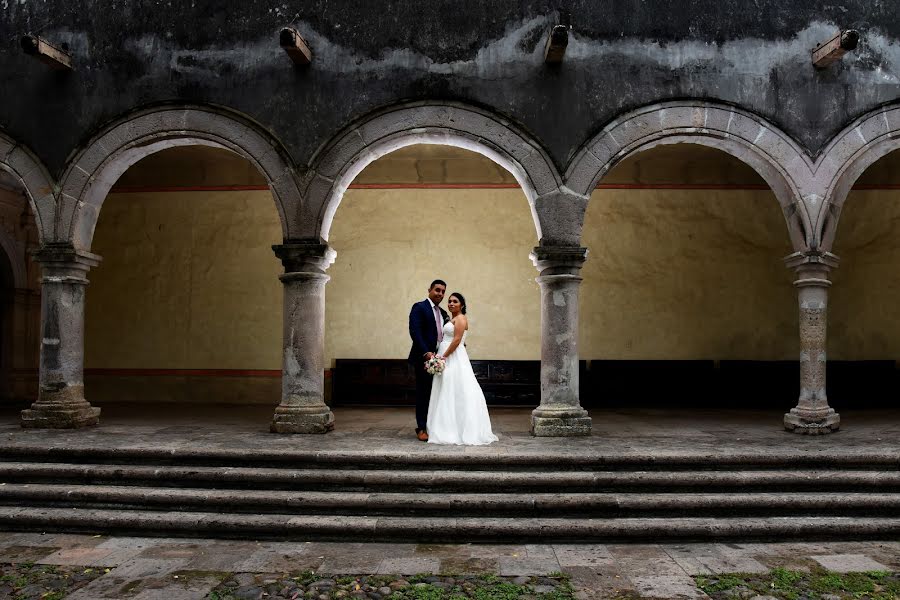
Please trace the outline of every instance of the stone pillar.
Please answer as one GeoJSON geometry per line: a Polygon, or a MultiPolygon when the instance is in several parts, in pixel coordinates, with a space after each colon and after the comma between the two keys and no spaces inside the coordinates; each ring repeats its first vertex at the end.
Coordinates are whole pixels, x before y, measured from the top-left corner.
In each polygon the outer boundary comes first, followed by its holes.
{"type": "Polygon", "coordinates": [[[830,433],[839,429],[840,417],[828,404],[826,393],[826,326],[828,289],[831,283],[828,277],[829,271],[838,265],[838,257],[829,253],[795,253],[785,259],[786,265],[797,272],[796,287],[798,291],[799,311],[800,351],[800,394],[797,406],[784,415],[784,424],[786,429],[793,432],[807,434],[821,434],[830,433]]]}
{"type": "Polygon", "coordinates": [[[41,305],[41,333],[38,398],[31,408],[21,411],[21,423],[23,427],[40,428],[74,428],[98,424],[100,409],[90,405],[84,398],[83,372],[84,354],[84,305],[88,270],[100,263],[100,257],[85,251],[77,250],[66,244],[47,244],[32,254],[42,268],[41,305]]]}
{"type": "Polygon", "coordinates": [[[536,436],[555,437],[589,435],[591,431],[591,419],[579,403],[578,310],[578,293],[582,278],[578,275],[587,253],[586,248],[563,246],[540,246],[533,249],[531,257],[540,274],[536,279],[541,288],[541,403],[532,413],[531,433],[536,436]]]}
{"type": "Polygon", "coordinates": [[[326,244],[312,243],[289,243],[273,246],[274,252],[284,265],[285,273],[279,277],[284,286],[282,399],[274,414],[270,431],[278,433],[326,433],[334,428],[334,416],[324,401],[324,341],[325,285],[330,278],[324,272],[333,262],[337,253],[326,244]]]}

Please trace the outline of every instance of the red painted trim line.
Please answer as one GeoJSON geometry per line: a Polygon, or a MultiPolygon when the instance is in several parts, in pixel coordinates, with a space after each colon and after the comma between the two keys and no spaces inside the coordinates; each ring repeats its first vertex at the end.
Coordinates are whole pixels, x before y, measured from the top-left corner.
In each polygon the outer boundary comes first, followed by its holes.
{"type": "Polygon", "coordinates": [[[358,183],[360,184],[350,184],[349,189],[518,189],[521,187],[516,183],[398,183],[372,184],[358,183]]]}
{"type": "MultiPolygon", "coordinates": [[[[143,368],[87,368],[83,370],[86,375],[99,376],[144,376],[153,377],[180,376],[203,377],[248,377],[279,378],[283,375],[281,370],[246,369],[165,369],[143,368]]],[[[325,369],[324,374],[325,378],[330,378],[332,374],[332,369],[325,369]]]]}
{"type": "Polygon", "coordinates": [[[265,185],[221,185],[219,186],[131,186],[115,187],[111,189],[109,193],[148,193],[171,192],[194,192],[217,191],[264,191],[269,190],[269,186],[265,185]]]}
{"type": "Polygon", "coordinates": [[[641,189],[656,190],[654,189],[688,190],[770,190],[769,186],[764,184],[690,184],[668,183],[643,184],[641,183],[615,183],[601,184],[596,185],[595,189],[600,190],[620,190],[641,189]]]}
{"type": "Polygon", "coordinates": [[[151,377],[162,376],[222,377],[281,377],[283,371],[279,370],[245,369],[166,369],[144,368],[88,368],[84,370],[86,375],[117,376],[147,376],[151,377]]]}

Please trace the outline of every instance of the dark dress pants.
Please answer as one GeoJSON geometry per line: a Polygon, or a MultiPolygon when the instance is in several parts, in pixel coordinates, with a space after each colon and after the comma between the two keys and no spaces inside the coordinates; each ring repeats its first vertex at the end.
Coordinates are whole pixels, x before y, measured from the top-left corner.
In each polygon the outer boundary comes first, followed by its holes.
{"type": "Polygon", "coordinates": [[[421,362],[411,363],[415,371],[416,385],[416,415],[417,429],[425,429],[433,380],[433,376],[424,370],[424,361],[421,362]]]}

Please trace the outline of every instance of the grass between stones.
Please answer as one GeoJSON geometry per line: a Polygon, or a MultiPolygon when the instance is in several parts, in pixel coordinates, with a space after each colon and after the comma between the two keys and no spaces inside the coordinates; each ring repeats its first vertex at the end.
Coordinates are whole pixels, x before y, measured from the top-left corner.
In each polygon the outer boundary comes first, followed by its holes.
{"type": "Polygon", "coordinates": [[[806,572],[777,568],[765,574],[736,573],[693,577],[698,587],[715,600],[736,600],[764,596],[787,600],[891,600],[900,599],[900,573],[876,571],[843,574],[817,569],[806,572]]]}
{"type": "Polygon", "coordinates": [[[12,564],[0,563],[0,598],[8,598],[16,600],[59,600],[86,585],[110,570],[105,568],[69,566],[35,565],[32,561],[12,564]]]}
{"type": "Polygon", "coordinates": [[[372,600],[574,600],[574,591],[567,576],[560,574],[543,577],[502,577],[491,575],[470,576],[421,574],[407,577],[394,575],[322,577],[309,572],[292,575],[272,575],[234,574],[226,577],[223,582],[207,595],[206,600],[272,599],[305,600],[359,599],[372,600]]]}

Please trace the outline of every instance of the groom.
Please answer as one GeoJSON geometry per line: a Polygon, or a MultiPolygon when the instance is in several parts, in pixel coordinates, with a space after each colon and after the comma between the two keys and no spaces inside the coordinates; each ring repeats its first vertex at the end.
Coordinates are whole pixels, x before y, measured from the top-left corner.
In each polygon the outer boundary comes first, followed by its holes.
{"type": "Polygon", "coordinates": [[[446,283],[439,279],[432,282],[428,291],[428,298],[412,306],[409,317],[409,331],[412,343],[408,359],[415,372],[416,382],[416,434],[418,439],[424,442],[428,441],[426,424],[433,377],[424,370],[424,363],[432,357],[442,336],[442,328],[450,316],[439,306],[446,292],[446,283]]]}

